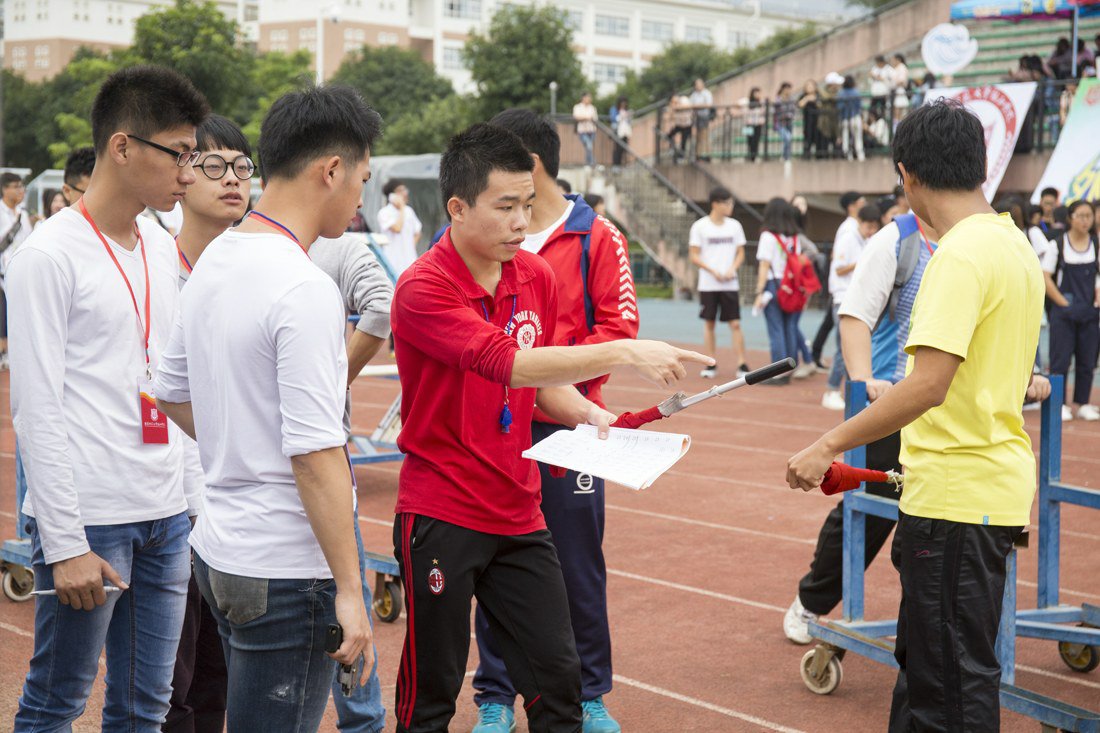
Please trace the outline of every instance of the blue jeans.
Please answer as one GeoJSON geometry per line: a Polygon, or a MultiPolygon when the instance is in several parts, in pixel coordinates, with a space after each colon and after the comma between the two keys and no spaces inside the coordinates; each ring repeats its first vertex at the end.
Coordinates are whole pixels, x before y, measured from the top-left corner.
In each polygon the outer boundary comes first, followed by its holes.
{"type": "Polygon", "coordinates": [[[335,604],[336,587],[333,579],[268,579],[239,576],[221,572],[208,566],[197,552],[193,556],[196,581],[219,626],[228,669],[227,726],[229,731],[264,731],[268,733],[302,733],[316,731],[320,725],[336,670],[336,663],[324,651],[327,626],[336,621],[335,604]]]}
{"type": "Polygon", "coordinates": [[[587,166],[594,166],[594,147],[595,133],[578,133],[585,152],[585,160],[587,166]]]}
{"type": "MultiPolygon", "coordinates": [[[[339,730],[351,733],[378,733],[383,730],[385,723],[385,710],[382,700],[379,678],[377,672],[378,656],[376,646],[374,652],[374,664],[369,678],[366,684],[355,689],[350,697],[344,697],[338,682],[334,677],[332,688],[333,699],[337,713],[339,730]]],[[[372,600],[370,586],[367,582],[365,569],[362,560],[364,550],[357,516],[354,527],[359,552],[364,603],[373,627],[373,619],[370,615],[372,600]]]]}
{"type": "Polygon", "coordinates": [[[769,280],[765,289],[773,295],[764,310],[771,353],[771,358],[773,362],[792,357],[798,360],[801,351],[807,350],[799,329],[799,323],[801,312],[795,313],[787,313],[780,308],[776,294],[778,286],[776,280],[769,280]]]}
{"type": "Polygon", "coordinates": [[[837,348],[827,381],[827,387],[831,390],[839,390],[846,375],[846,370],[842,352],[841,339],[841,331],[839,325],[839,305],[833,304],[832,309],[833,321],[837,324],[836,333],[837,348]]]}
{"type": "MultiPolygon", "coordinates": [[[[158,732],[168,712],[175,658],[184,614],[189,573],[187,538],[191,527],[185,512],[165,519],[114,525],[84,527],[90,549],[114,568],[130,588],[124,592],[107,594],[107,604],[85,612],[60,603],[56,596],[41,596],[36,599],[34,649],[13,729],[21,733],[71,730],[71,723],[83,713],[98,671],[100,654],[106,646],[106,692],[102,717],[103,732],[158,732]]],[[[53,590],[52,568],[45,563],[36,521],[29,517],[25,526],[31,538],[32,562],[37,590],[53,590]]]]}
{"type": "Polygon", "coordinates": [[[793,130],[789,127],[779,126],[777,130],[780,136],[782,143],[782,159],[786,161],[790,160],[792,140],[793,140],[793,130]]]}

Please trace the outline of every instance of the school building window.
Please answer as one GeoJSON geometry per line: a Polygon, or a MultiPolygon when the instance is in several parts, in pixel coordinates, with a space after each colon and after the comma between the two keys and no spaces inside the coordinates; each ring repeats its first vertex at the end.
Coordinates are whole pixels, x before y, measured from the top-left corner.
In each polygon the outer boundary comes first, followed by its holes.
{"type": "Polygon", "coordinates": [[[481,0],[444,0],[444,15],[448,17],[468,19],[479,19],[481,16],[481,0]]]}
{"type": "Polygon", "coordinates": [[[704,26],[698,26],[688,25],[685,29],[685,40],[688,42],[694,42],[711,43],[713,39],[711,28],[704,26]]]}
{"type": "Polygon", "coordinates": [[[595,63],[593,66],[593,78],[598,83],[607,83],[617,85],[621,84],[626,79],[627,66],[617,64],[601,63],[595,63]]]}
{"type": "Polygon", "coordinates": [[[602,35],[624,37],[629,37],[630,33],[630,22],[628,17],[601,15],[596,15],[595,20],[595,33],[602,35]]]}
{"type": "Polygon", "coordinates": [[[583,27],[584,15],[583,11],[575,10],[571,10],[566,12],[566,25],[572,30],[579,33],[583,27]]]}
{"type": "Polygon", "coordinates": [[[663,42],[672,40],[674,36],[674,23],[648,20],[643,20],[641,30],[643,39],[663,42]]]}

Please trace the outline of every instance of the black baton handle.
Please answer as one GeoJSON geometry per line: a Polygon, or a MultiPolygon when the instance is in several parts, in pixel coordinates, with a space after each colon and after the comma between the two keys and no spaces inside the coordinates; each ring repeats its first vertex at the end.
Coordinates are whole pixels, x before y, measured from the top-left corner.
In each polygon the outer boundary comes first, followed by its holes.
{"type": "Polygon", "coordinates": [[[754,385],[782,375],[794,370],[797,366],[795,359],[789,357],[751,372],[744,376],[746,384],[750,385],[754,385]]]}

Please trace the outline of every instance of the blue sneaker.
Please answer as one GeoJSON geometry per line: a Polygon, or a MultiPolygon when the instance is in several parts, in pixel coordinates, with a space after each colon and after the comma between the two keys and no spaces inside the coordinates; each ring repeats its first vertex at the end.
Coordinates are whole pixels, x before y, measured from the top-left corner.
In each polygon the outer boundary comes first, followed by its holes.
{"type": "Polygon", "coordinates": [[[602,696],[591,700],[582,702],[583,720],[583,733],[621,733],[621,728],[615,719],[610,716],[602,700],[602,696]]]}
{"type": "Polygon", "coordinates": [[[479,706],[478,724],[472,729],[471,733],[512,733],[516,728],[513,706],[493,703],[486,703],[479,706]]]}

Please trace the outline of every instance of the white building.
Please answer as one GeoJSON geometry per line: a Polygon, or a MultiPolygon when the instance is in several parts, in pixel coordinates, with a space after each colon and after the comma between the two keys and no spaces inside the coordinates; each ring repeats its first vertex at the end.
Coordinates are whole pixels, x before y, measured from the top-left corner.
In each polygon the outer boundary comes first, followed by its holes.
{"type": "MultiPolygon", "coordinates": [[[[486,30],[495,11],[507,3],[497,0],[219,0],[221,10],[241,23],[245,42],[255,43],[260,51],[292,52],[303,48],[315,55],[320,34],[323,76],[331,77],[344,57],[364,46],[394,45],[415,50],[462,92],[472,91],[472,80],[462,61],[462,48],[470,32],[486,30]]],[[[780,28],[807,20],[809,15],[761,11],[758,0],[557,0],[551,4],[565,12],[574,32],[574,44],[586,75],[596,83],[598,93],[607,93],[623,80],[628,70],[640,71],[671,41],[704,41],[726,49],[754,45],[780,28]]],[[[3,0],[6,39],[4,65],[35,81],[58,73],[80,45],[103,49],[126,46],[131,42],[135,19],[152,8],[170,4],[170,0],[3,0]]],[[[512,0],[513,4],[532,4],[546,0],[512,0]]]]}

